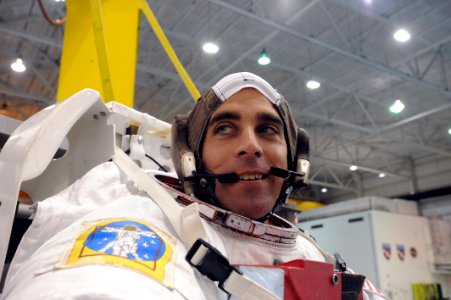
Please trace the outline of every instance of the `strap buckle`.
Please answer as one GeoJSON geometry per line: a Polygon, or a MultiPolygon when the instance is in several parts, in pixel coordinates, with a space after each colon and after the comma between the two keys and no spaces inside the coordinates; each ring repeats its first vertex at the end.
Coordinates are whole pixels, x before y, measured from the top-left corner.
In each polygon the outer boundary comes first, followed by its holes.
{"type": "Polygon", "coordinates": [[[338,252],[337,251],[334,255],[336,259],[335,268],[339,270],[341,272],[345,272],[347,270],[347,266],[345,261],[344,260],[338,252]]]}
{"type": "Polygon", "coordinates": [[[202,274],[208,277],[210,280],[219,282],[219,288],[229,294],[223,287],[225,281],[229,278],[230,274],[234,271],[241,275],[243,274],[239,269],[229,263],[228,259],[224,256],[215,248],[207,242],[200,238],[199,237],[188,252],[185,258],[190,265],[194,267],[202,274]]]}

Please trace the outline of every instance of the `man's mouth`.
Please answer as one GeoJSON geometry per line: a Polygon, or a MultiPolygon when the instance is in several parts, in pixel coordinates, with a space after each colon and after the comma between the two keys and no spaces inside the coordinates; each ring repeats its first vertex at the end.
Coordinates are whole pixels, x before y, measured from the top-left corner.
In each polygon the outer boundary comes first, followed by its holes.
{"type": "Polygon", "coordinates": [[[242,174],[244,175],[240,175],[239,178],[242,181],[250,181],[261,180],[267,178],[268,175],[266,174],[242,174]]]}

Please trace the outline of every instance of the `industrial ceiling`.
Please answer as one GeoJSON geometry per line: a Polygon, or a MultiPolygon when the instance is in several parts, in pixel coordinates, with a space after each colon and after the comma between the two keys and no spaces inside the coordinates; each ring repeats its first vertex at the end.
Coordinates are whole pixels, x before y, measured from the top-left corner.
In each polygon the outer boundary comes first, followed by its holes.
{"type": "MultiPolygon", "coordinates": [[[[289,101],[299,125],[311,134],[311,188],[299,193],[298,197],[329,202],[369,195],[398,197],[440,190],[449,191],[451,184],[451,121],[451,1],[445,0],[235,0],[147,0],[185,68],[200,91],[204,91],[227,73],[242,71],[254,72],[273,84],[289,101]],[[411,39],[404,43],[394,40],[393,33],[400,28],[410,31],[411,39]],[[216,55],[202,52],[202,44],[211,40],[220,47],[216,55]],[[400,114],[390,113],[389,108],[397,98],[404,103],[405,108],[400,114]],[[272,60],[269,65],[261,66],[256,61],[263,48],[272,60]],[[305,86],[310,79],[322,85],[313,91],[305,86]],[[352,164],[358,167],[354,172],[349,169],[352,164]]],[[[55,102],[64,30],[64,26],[52,26],[44,18],[36,0],[1,0],[0,8],[0,112],[22,120],[40,109],[55,102]],[[12,72],[10,65],[20,56],[28,69],[22,73],[12,72]]],[[[135,108],[169,122],[175,114],[185,112],[193,106],[193,101],[148,24],[142,19],[140,34],[135,90],[135,108]]],[[[55,19],[65,18],[64,1],[42,0],[48,15],[55,19]]]]}

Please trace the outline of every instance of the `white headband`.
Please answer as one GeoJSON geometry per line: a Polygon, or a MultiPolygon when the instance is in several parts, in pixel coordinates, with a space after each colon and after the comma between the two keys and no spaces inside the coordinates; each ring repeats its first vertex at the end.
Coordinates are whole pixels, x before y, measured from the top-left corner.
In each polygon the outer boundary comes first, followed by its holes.
{"type": "Polygon", "coordinates": [[[215,84],[212,88],[218,98],[223,102],[229,98],[236,93],[245,88],[255,88],[267,98],[271,101],[270,102],[277,106],[280,104],[280,94],[266,81],[262,78],[252,73],[248,72],[241,72],[228,75],[215,84]]]}

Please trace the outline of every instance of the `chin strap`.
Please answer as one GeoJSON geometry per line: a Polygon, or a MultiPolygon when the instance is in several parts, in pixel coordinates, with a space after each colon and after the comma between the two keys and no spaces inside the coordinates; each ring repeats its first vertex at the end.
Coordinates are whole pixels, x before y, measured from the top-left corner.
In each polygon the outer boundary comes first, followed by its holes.
{"type": "Polygon", "coordinates": [[[216,179],[223,182],[219,179],[221,175],[216,175],[204,172],[198,172],[194,171],[192,175],[185,178],[185,182],[186,181],[190,182],[193,189],[193,196],[205,202],[216,206],[220,208],[223,208],[216,196],[214,191],[216,182],[215,184],[216,179]]]}
{"type": "Polygon", "coordinates": [[[265,288],[249,278],[241,274],[237,268],[231,266],[226,257],[222,255],[219,251],[208,243],[208,236],[200,217],[199,212],[199,207],[197,203],[193,203],[185,207],[179,206],[175,200],[165,189],[133,162],[120,148],[116,147],[113,159],[116,164],[137,187],[147,193],[150,198],[157,204],[166,216],[182,242],[189,251],[186,258],[189,263],[204,275],[208,276],[211,280],[219,282],[219,287],[229,294],[239,299],[248,300],[276,300],[280,299],[265,288]]]}
{"type": "Polygon", "coordinates": [[[305,173],[301,172],[298,172],[282,169],[274,166],[270,168],[269,174],[275,176],[279,177],[284,179],[281,190],[273,208],[271,212],[272,214],[276,208],[285,203],[286,203],[292,191],[300,188],[306,185],[303,180],[295,180],[299,177],[304,179],[305,173]]]}

